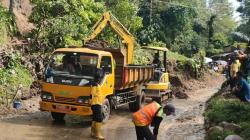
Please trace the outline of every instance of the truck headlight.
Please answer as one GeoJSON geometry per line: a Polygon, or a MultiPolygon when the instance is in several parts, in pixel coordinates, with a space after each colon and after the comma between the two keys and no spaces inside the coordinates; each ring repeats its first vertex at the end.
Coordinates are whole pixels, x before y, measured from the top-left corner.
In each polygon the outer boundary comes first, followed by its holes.
{"type": "Polygon", "coordinates": [[[42,100],[52,100],[53,98],[51,93],[46,92],[42,92],[41,96],[42,100]]]}
{"type": "Polygon", "coordinates": [[[52,100],[52,95],[47,95],[47,99],[49,100],[52,100]]]}
{"type": "Polygon", "coordinates": [[[47,98],[46,94],[44,94],[40,97],[42,97],[42,99],[47,99],[47,98]]]}
{"type": "Polygon", "coordinates": [[[77,103],[84,104],[89,104],[89,100],[90,98],[86,96],[81,96],[77,98],[77,103]]]}

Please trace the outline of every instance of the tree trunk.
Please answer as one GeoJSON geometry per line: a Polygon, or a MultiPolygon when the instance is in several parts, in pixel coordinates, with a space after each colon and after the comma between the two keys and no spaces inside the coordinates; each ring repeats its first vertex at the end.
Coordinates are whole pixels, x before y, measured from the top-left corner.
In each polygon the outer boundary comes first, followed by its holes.
{"type": "Polygon", "coordinates": [[[13,13],[14,1],[15,0],[10,0],[9,3],[9,12],[13,13]]]}

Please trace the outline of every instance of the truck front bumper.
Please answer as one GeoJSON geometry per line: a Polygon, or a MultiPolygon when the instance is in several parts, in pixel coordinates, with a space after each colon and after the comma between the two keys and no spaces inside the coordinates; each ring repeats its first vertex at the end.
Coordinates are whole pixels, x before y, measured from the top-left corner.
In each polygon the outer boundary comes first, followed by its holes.
{"type": "Polygon", "coordinates": [[[92,111],[90,106],[84,106],[74,105],[58,103],[42,101],[39,102],[40,106],[40,110],[43,111],[55,112],[69,114],[75,115],[88,116],[92,115],[92,111]]]}

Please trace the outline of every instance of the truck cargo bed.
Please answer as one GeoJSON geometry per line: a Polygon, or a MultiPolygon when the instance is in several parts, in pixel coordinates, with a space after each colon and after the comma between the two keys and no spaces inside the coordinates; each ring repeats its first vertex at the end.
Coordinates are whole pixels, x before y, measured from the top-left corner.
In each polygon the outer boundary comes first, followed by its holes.
{"type": "Polygon", "coordinates": [[[112,53],[113,56],[115,61],[115,90],[122,90],[128,88],[134,87],[149,82],[153,77],[154,70],[153,66],[134,65],[127,65],[126,58],[127,57],[125,52],[121,49],[104,48],[100,48],[92,46],[88,48],[90,48],[95,50],[99,50],[106,51],[112,53]]]}
{"type": "Polygon", "coordinates": [[[116,74],[115,88],[118,89],[122,89],[134,87],[140,85],[141,85],[148,82],[152,79],[153,75],[153,67],[151,66],[145,66],[132,65],[128,66],[123,66],[121,67],[117,66],[115,76],[116,74]]]}

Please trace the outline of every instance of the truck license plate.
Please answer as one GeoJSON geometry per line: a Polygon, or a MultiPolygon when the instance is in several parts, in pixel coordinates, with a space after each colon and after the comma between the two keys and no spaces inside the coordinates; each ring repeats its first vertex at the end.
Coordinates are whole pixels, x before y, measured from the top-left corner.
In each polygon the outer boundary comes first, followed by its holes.
{"type": "Polygon", "coordinates": [[[57,105],[56,108],[61,111],[68,111],[66,112],[70,111],[70,107],[69,106],[65,106],[57,105]]]}

